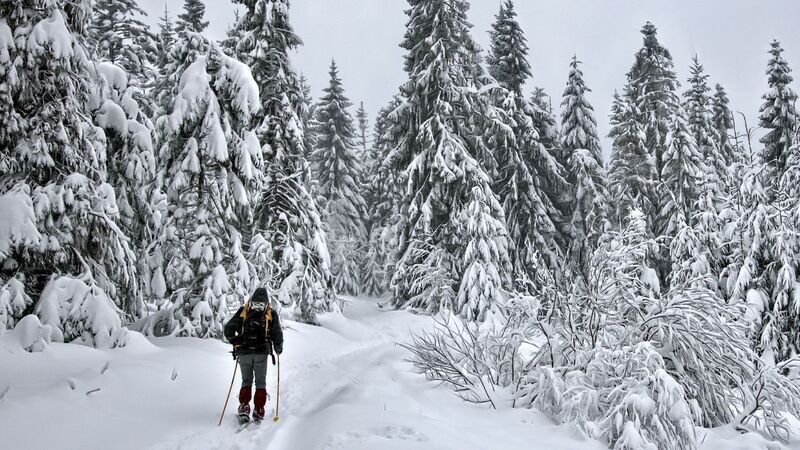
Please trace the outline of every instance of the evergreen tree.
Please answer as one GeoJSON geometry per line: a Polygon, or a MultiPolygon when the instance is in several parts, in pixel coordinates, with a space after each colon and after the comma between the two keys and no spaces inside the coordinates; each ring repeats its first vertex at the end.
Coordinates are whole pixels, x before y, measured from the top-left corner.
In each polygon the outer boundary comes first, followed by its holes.
{"type": "Polygon", "coordinates": [[[566,189],[566,182],[561,174],[562,169],[549,151],[556,146],[554,140],[556,124],[540,89],[534,96],[535,103],[522,98],[521,89],[530,75],[530,66],[526,63],[528,49],[511,2],[506,2],[502,6],[490,33],[492,40],[492,54],[489,58],[489,71],[504,90],[492,94],[494,103],[483,115],[490,119],[484,126],[485,140],[492,149],[497,167],[494,188],[505,211],[507,227],[512,244],[511,257],[517,272],[516,280],[535,279],[537,271],[544,269],[541,260],[556,273],[561,264],[561,238],[557,225],[563,222],[563,215],[557,207],[560,192],[566,189]]]}
{"type": "Polygon", "coordinates": [[[141,78],[146,77],[148,64],[156,61],[156,39],[142,19],[147,15],[138,5],[135,0],[98,0],[93,9],[94,15],[88,34],[88,43],[95,51],[99,57],[122,67],[129,75],[141,78]]]}
{"type": "Polygon", "coordinates": [[[506,0],[501,5],[490,32],[491,44],[490,54],[487,59],[490,74],[506,89],[514,92],[517,97],[522,97],[522,87],[531,75],[531,67],[527,60],[528,50],[526,38],[516,18],[517,14],[514,10],[514,6],[512,0],[506,0]]]}
{"type": "Polygon", "coordinates": [[[224,55],[220,49],[197,34],[187,34],[173,49],[173,64],[180,81],[172,112],[158,120],[160,150],[159,165],[169,213],[161,230],[158,243],[153,249],[152,286],[155,294],[162,292],[168,301],[157,314],[150,317],[144,327],[149,333],[206,337],[220,337],[227,317],[255,287],[255,270],[244,255],[243,234],[253,222],[253,205],[257,201],[262,183],[261,149],[252,127],[252,121],[260,107],[257,87],[247,67],[242,63],[224,55]]]}
{"type": "Polygon", "coordinates": [[[571,206],[570,235],[569,255],[585,273],[589,266],[589,260],[597,247],[600,236],[604,233],[607,214],[607,201],[606,176],[602,160],[602,154],[593,107],[589,103],[585,93],[591,90],[585,86],[577,57],[573,57],[570,71],[562,102],[561,125],[561,149],[567,156],[567,178],[573,190],[572,195],[574,202],[571,206]]]}
{"type": "Polygon", "coordinates": [[[406,34],[401,46],[406,49],[405,68],[410,80],[402,87],[403,103],[397,110],[396,146],[389,158],[395,171],[405,171],[408,178],[406,195],[400,207],[400,221],[397,226],[398,260],[392,281],[393,303],[399,307],[410,307],[433,313],[441,307],[451,307],[452,296],[430,297],[437,292],[458,292],[459,305],[479,305],[473,313],[462,312],[472,318],[482,318],[502,299],[492,295],[486,303],[482,293],[509,287],[510,273],[505,252],[504,213],[491,188],[489,178],[479,161],[483,154],[470,123],[476,116],[475,104],[483,99],[464,94],[471,91],[478,95],[481,71],[477,46],[470,36],[466,13],[469,5],[463,0],[410,1],[406,34]],[[495,230],[499,220],[501,230],[489,232],[496,252],[480,252],[488,258],[480,264],[496,272],[497,285],[489,278],[472,279],[474,254],[468,243],[459,238],[465,204],[468,209],[485,211],[476,217],[476,230],[495,230]],[[435,271],[436,279],[429,278],[435,271]]]}
{"type": "Polygon", "coordinates": [[[744,161],[737,145],[733,143],[731,137],[734,127],[734,118],[729,106],[729,100],[726,92],[723,86],[716,84],[714,94],[711,100],[711,104],[712,116],[711,120],[715,131],[715,135],[716,140],[715,144],[727,170],[726,175],[723,179],[729,192],[737,189],[739,185],[741,166],[744,161]]]}
{"type": "Polygon", "coordinates": [[[649,222],[657,234],[666,229],[666,225],[658,222],[658,212],[661,208],[660,202],[665,201],[667,196],[662,190],[659,178],[663,171],[664,155],[667,151],[673,119],[680,104],[676,92],[678,85],[670,52],[658,42],[656,26],[649,22],[643,27],[644,45],[636,54],[634,64],[627,75],[628,83],[625,90],[626,100],[636,107],[634,111],[636,115],[633,119],[641,126],[644,135],[643,143],[654,166],[655,171],[650,174],[655,176],[648,180],[654,185],[649,202],[654,208],[644,210],[649,222]]]}
{"type": "Polygon", "coordinates": [[[642,124],[637,120],[639,113],[636,105],[630,102],[626,96],[622,96],[615,92],[610,121],[612,126],[609,136],[613,140],[609,172],[609,187],[611,202],[614,206],[613,222],[618,229],[624,226],[629,215],[633,210],[649,214],[656,208],[653,202],[653,193],[656,176],[655,168],[644,141],[645,136],[642,124]]]}
{"type": "Polygon", "coordinates": [[[173,54],[173,48],[179,37],[176,32],[169,12],[165,4],[164,15],[160,17],[160,29],[157,39],[158,57],[156,63],[156,75],[147,83],[147,89],[150,94],[148,99],[152,109],[149,115],[153,117],[169,114],[174,103],[174,92],[179,80],[176,73],[172,71],[175,67],[175,63],[169,59],[173,54]]]}
{"type": "Polygon", "coordinates": [[[330,261],[325,235],[315,202],[307,187],[308,178],[302,117],[305,111],[300,83],[289,61],[289,52],[302,43],[289,24],[288,0],[236,0],[245,5],[246,10],[238,26],[242,28],[243,37],[236,49],[240,59],[251,67],[253,76],[259,86],[261,109],[254,119],[265,162],[266,182],[256,213],[256,222],[250,250],[254,255],[254,263],[259,270],[258,279],[272,287],[290,316],[311,323],[318,312],[330,311],[337,306],[330,273],[330,261]]]}
{"type": "Polygon", "coordinates": [[[164,13],[159,19],[159,27],[160,29],[157,41],[158,57],[157,65],[160,70],[167,64],[170,50],[172,46],[176,41],[176,32],[166,3],[165,2],[164,13]]]}
{"type": "Polygon", "coordinates": [[[790,67],[782,55],[783,49],[778,41],[774,40],[771,44],[771,56],[766,73],[768,78],[769,91],[763,95],[764,102],[760,109],[760,125],[769,132],[759,140],[765,145],[762,155],[763,161],[769,166],[772,173],[770,180],[777,181],[787,169],[787,158],[790,150],[796,141],[797,128],[800,120],[795,104],[798,97],[789,85],[793,80],[790,67]]]}
{"type": "Polygon", "coordinates": [[[742,318],[749,327],[754,349],[760,354],[762,359],[768,363],[784,361],[798,354],[797,330],[800,319],[798,312],[798,269],[800,265],[800,246],[798,242],[797,199],[788,194],[787,187],[770,180],[776,168],[764,161],[746,173],[740,191],[740,197],[731,200],[740,202],[740,206],[731,208],[739,213],[729,226],[737,231],[727,236],[728,245],[733,249],[725,269],[728,295],[733,302],[741,302],[747,305],[748,314],[742,318]],[[776,185],[780,188],[777,197],[773,191],[776,185]]]}
{"type": "Polygon", "coordinates": [[[535,87],[530,100],[532,110],[529,115],[538,134],[540,143],[556,158],[562,169],[566,164],[566,160],[563,156],[558,147],[559,143],[559,133],[557,120],[552,107],[550,96],[541,87],[535,87]]]}
{"type": "Polygon", "coordinates": [[[233,56],[237,56],[237,46],[243,37],[242,28],[238,25],[241,19],[240,11],[237,8],[234,12],[234,18],[233,23],[229,25],[226,31],[226,37],[220,42],[220,46],[225,50],[226,54],[233,56]]]}
{"type": "MultiPolygon", "coordinates": [[[[699,188],[704,179],[704,173],[707,169],[686,118],[683,108],[679,107],[675,116],[673,128],[667,150],[663,156],[663,167],[661,177],[668,199],[662,202],[663,208],[659,215],[659,222],[665,224],[665,227],[660,234],[672,237],[680,230],[683,223],[688,223],[694,215],[694,208],[700,197],[699,188]]],[[[711,175],[706,178],[712,180],[708,183],[717,183],[715,176],[711,175]]]]}
{"type": "Polygon", "coordinates": [[[358,129],[357,135],[358,141],[358,153],[360,161],[364,164],[369,164],[368,157],[368,148],[369,130],[368,132],[369,125],[368,116],[364,108],[363,102],[361,102],[357,111],[356,112],[357,125],[358,129]]]}
{"type": "Polygon", "coordinates": [[[316,147],[312,157],[315,178],[318,182],[318,192],[322,200],[320,207],[323,214],[323,221],[329,225],[329,239],[333,261],[333,272],[336,281],[335,285],[338,292],[354,295],[358,293],[361,283],[360,276],[362,260],[360,254],[362,244],[366,239],[366,230],[362,219],[367,214],[367,207],[361,192],[362,180],[362,168],[357,158],[356,133],[352,118],[347,110],[352,105],[345,95],[344,90],[335,62],[332,61],[330,69],[330,83],[316,108],[318,126],[316,147]]]}
{"type": "Polygon", "coordinates": [[[202,21],[205,13],[205,5],[202,0],[184,0],[184,12],[178,15],[178,20],[176,26],[176,31],[182,35],[189,33],[201,33],[208,27],[209,23],[208,21],[202,21]]]}
{"type": "Polygon", "coordinates": [[[301,75],[299,80],[303,101],[303,106],[300,116],[304,129],[304,148],[306,157],[310,157],[316,144],[316,133],[318,126],[316,119],[316,106],[314,103],[309,82],[305,76],[301,75]]]}
{"type": "Polygon", "coordinates": [[[393,169],[388,158],[393,147],[391,132],[393,127],[392,114],[401,103],[397,95],[390,103],[380,110],[374,125],[373,136],[368,162],[364,195],[368,208],[366,222],[369,232],[369,239],[365,257],[363,281],[363,291],[370,295],[380,295],[388,291],[389,274],[393,272],[391,254],[394,249],[392,227],[396,220],[399,206],[403,198],[404,187],[401,179],[402,173],[393,169]]]}
{"type": "Polygon", "coordinates": [[[149,93],[150,84],[155,75],[154,66],[159,59],[158,39],[143,21],[146,14],[137,4],[135,0],[98,0],[94,8],[94,15],[89,30],[87,42],[99,58],[111,62],[125,70],[132,97],[145,107],[146,112],[150,113],[154,108],[149,93]]]}
{"type": "Polygon", "coordinates": [[[106,100],[95,86],[103,81],[86,48],[86,31],[91,10],[90,1],[24,1],[0,2],[0,165],[0,199],[5,220],[11,214],[10,220],[21,234],[12,238],[13,249],[0,244],[0,322],[3,327],[11,326],[24,315],[35,311],[45,325],[51,325],[54,340],[77,341],[97,346],[112,346],[125,343],[120,316],[126,319],[138,318],[143,312],[143,303],[137,281],[136,258],[121,227],[114,188],[107,183],[107,141],[101,129],[91,122],[94,113],[106,100]]]}
{"type": "Polygon", "coordinates": [[[712,172],[714,176],[705,180],[706,188],[714,188],[722,193],[727,182],[729,165],[721,151],[720,145],[721,141],[713,122],[711,106],[710,89],[707,83],[709,76],[704,73],[704,68],[700,63],[696,54],[690,67],[691,76],[688,80],[689,90],[683,94],[686,99],[684,107],[688,115],[688,125],[697,146],[703,157],[705,164],[712,172]]]}

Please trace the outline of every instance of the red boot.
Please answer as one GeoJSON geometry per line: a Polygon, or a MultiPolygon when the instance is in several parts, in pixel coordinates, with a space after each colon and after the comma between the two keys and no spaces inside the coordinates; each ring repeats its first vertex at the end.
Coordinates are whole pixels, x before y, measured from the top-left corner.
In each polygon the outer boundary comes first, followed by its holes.
{"type": "Polygon", "coordinates": [[[251,388],[250,386],[240,388],[239,397],[239,402],[240,404],[238,409],[239,419],[242,423],[250,420],[250,410],[251,388]]]}
{"type": "Polygon", "coordinates": [[[255,394],[254,400],[254,404],[253,421],[259,422],[264,419],[265,411],[265,405],[268,397],[266,389],[256,389],[255,394]]]}

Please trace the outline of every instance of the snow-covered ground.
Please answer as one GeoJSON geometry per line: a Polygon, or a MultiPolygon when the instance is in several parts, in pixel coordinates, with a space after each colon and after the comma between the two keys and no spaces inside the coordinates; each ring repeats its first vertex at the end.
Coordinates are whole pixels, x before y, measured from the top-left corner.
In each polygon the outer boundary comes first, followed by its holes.
{"type": "MultiPolygon", "coordinates": [[[[11,332],[0,335],[0,438],[4,449],[224,449],[460,449],[602,449],[601,444],[581,438],[569,427],[556,425],[534,410],[490,410],[463,403],[447,390],[438,388],[412,372],[407,351],[396,343],[406,341],[411,331],[432,327],[432,318],[397,311],[381,312],[375,299],[350,299],[342,315],[325,315],[320,328],[287,321],[285,351],[282,359],[281,420],[276,424],[269,421],[236,434],[234,392],[223,427],[216,427],[234,365],[225,344],[212,340],[162,338],[150,340],[131,332],[129,346],[114,350],[99,350],[78,345],[52,344],[42,353],[26,353],[19,345],[17,336],[11,332]]],[[[707,432],[703,449],[737,449],[768,448],[765,442],[755,435],[742,436],[729,429],[707,432]]],[[[270,366],[268,392],[275,395],[275,366],[270,366]]]]}

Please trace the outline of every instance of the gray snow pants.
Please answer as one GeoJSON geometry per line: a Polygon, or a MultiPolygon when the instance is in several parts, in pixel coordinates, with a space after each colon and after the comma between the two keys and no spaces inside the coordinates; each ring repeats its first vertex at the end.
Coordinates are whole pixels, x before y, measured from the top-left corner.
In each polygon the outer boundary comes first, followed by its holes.
{"type": "Polygon", "coordinates": [[[255,380],[256,389],[266,389],[266,380],[268,356],[267,354],[243,354],[238,357],[242,376],[242,387],[250,387],[255,380]]]}

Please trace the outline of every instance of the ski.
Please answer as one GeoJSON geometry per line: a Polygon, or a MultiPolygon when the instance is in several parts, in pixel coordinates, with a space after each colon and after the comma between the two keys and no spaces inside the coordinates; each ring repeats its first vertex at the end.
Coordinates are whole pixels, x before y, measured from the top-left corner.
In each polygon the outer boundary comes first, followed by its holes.
{"type": "Polygon", "coordinates": [[[236,433],[240,433],[247,429],[250,425],[253,422],[248,421],[242,422],[240,422],[238,430],[237,429],[236,433]]]}

